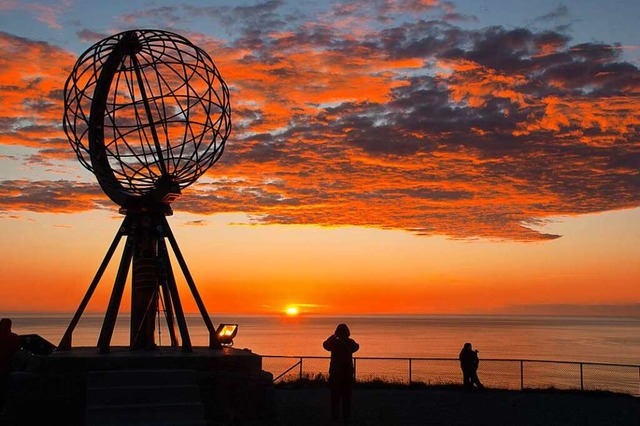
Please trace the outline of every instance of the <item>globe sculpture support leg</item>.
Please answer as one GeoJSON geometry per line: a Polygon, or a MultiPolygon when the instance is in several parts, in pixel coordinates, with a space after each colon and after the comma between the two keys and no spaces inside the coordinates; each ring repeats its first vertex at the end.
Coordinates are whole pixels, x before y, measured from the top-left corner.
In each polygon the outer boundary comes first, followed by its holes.
{"type": "Polygon", "coordinates": [[[74,316],[60,342],[57,349],[61,351],[71,350],[72,345],[72,336],[73,332],[92,296],[114,253],[122,238],[126,233],[126,229],[128,225],[128,221],[127,217],[118,231],[90,285],[74,316]]]}
{"type": "Polygon", "coordinates": [[[155,320],[157,312],[159,288],[157,239],[154,233],[153,220],[151,216],[142,215],[134,221],[135,226],[133,230],[134,246],[132,273],[131,308],[130,337],[130,348],[136,350],[155,349],[155,320]]]}
{"type": "Polygon", "coordinates": [[[109,352],[110,344],[116,321],[129,269],[133,255],[133,240],[130,235],[127,239],[118,270],[115,281],[114,286],[98,341],[98,345],[101,353],[105,353],[109,352]]]}
{"type": "Polygon", "coordinates": [[[209,347],[213,349],[220,349],[221,345],[216,336],[214,327],[209,317],[203,302],[200,296],[194,281],[191,275],[173,234],[165,217],[162,217],[163,224],[168,237],[177,259],[180,265],[188,285],[190,289],[209,332],[209,347]]]}
{"type": "Polygon", "coordinates": [[[106,254],[78,309],[59,344],[59,350],[71,350],[72,334],[81,316],[90,300],[122,237],[126,235],[126,243],[123,251],[97,345],[101,353],[108,353],[130,268],[132,268],[130,346],[130,350],[148,350],[156,348],[155,337],[155,319],[159,311],[159,302],[163,302],[172,347],[179,346],[175,328],[176,324],[180,334],[182,351],[192,352],[192,345],[165,238],[168,238],[193,296],[209,332],[209,348],[221,348],[215,334],[215,330],[178,246],[165,217],[161,214],[152,214],[128,213],[106,254]]]}
{"type": "Polygon", "coordinates": [[[160,298],[160,302],[162,303],[162,309],[164,310],[168,328],[170,336],[171,347],[178,347],[179,345],[177,338],[176,324],[175,317],[173,311],[173,304],[171,295],[168,288],[166,276],[161,279],[161,286],[162,294],[160,298]]]}
{"type": "Polygon", "coordinates": [[[172,269],[168,252],[164,238],[158,239],[159,245],[159,251],[164,261],[163,265],[166,278],[166,282],[165,284],[172,303],[167,303],[167,307],[173,305],[178,325],[182,339],[182,345],[183,351],[191,351],[191,343],[188,331],[185,317],[180,300],[174,275],[172,269]]]}

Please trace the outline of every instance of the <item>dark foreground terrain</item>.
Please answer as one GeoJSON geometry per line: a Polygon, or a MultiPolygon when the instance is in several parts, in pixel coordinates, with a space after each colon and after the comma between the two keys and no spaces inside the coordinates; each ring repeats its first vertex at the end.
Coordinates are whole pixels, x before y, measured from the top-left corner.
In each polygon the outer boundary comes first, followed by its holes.
{"type": "MultiPolygon", "coordinates": [[[[351,425],[388,425],[499,426],[503,425],[526,426],[551,426],[555,425],[574,426],[640,426],[640,398],[618,394],[570,392],[549,390],[541,391],[515,391],[489,390],[482,392],[470,392],[459,389],[405,388],[354,388],[351,425]]],[[[321,387],[292,387],[276,387],[275,398],[278,413],[274,425],[322,425],[341,424],[342,422],[331,423],[329,390],[321,387]]]]}
{"type": "MultiPolygon", "coordinates": [[[[353,407],[350,425],[393,426],[576,426],[640,426],[640,398],[628,395],[599,392],[560,391],[551,390],[529,391],[486,390],[482,391],[465,391],[459,386],[440,387],[400,386],[385,384],[357,385],[353,392],[353,407]]],[[[233,400],[236,409],[231,416],[210,418],[208,423],[201,421],[196,424],[215,426],[297,426],[342,425],[342,422],[332,422],[330,416],[330,397],[327,385],[319,383],[281,384],[269,391],[265,409],[256,419],[254,415],[247,418],[246,399],[233,400]]],[[[45,406],[32,398],[23,401],[21,409],[15,411],[15,416],[0,415],[0,426],[85,425],[85,412],[80,410],[73,416],[53,416],[57,407],[45,406]],[[29,401],[34,405],[30,408],[24,405],[29,401]]],[[[174,425],[175,413],[167,417],[137,419],[132,425],[174,425]]],[[[124,423],[109,421],[108,416],[91,423],[97,425],[122,426],[124,423]]],[[[194,424],[184,417],[178,424],[194,424]]]]}

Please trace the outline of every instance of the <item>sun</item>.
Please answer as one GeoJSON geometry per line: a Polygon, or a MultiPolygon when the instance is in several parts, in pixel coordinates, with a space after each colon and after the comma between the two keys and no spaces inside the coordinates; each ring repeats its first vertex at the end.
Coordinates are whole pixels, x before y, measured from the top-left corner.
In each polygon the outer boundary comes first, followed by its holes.
{"type": "Polygon", "coordinates": [[[299,310],[298,307],[294,306],[288,306],[285,310],[286,315],[291,316],[296,316],[299,314],[299,310]]]}

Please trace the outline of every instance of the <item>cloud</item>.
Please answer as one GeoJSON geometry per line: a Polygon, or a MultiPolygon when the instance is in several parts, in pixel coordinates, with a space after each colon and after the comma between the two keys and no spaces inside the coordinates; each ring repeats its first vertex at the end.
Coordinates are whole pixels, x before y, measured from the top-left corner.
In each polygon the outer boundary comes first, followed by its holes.
{"type": "Polygon", "coordinates": [[[109,36],[109,34],[102,33],[93,31],[85,28],[76,32],[76,34],[80,41],[93,44],[109,36]]]}
{"type": "Polygon", "coordinates": [[[193,221],[189,221],[185,222],[185,225],[188,226],[197,226],[195,227],[207,226],[209,222],[206,220],[191,220],[193,221]]]}
{"type": "Polygon", "coordinates": [[[172,28],[177,25],[188,25],[189,21],[183,14],[180,7],[174,6],[160,6],[162,7],[148,8],[123,15],[118,18],[128,25],[132,25],[141,21],[148,20],[152,22],[155,28],[166,27],[172,28]]]}
{"type": "Polygon", "coordinates": [[[498,312],[503,314],[520,315],[542,315],[565,316],[584,316],[588,317],[599,316],[624,317],[640,317],[640,304],[555,304],[511,305],[500,308],[498,312]]]}
{"type": "Polygon", "coordinates": [[[226,6],[222,5],[206,6],[198,6],[187,4],[176,6],[166,6],[143,9],[123,15],[121,19],[128,24],[139,23],[143,21],[151,21],[156,28],[172,28],[181,27],[188,28],[190,23],[197,19],[206,18],[218,25],[230,30],[238,29],[243,32],[268,32],[285,26],[288,20],[296,18],[292,16],[283,17],[276,11],[285,3],[281,0],[268,0],[251,5],[241,6],[226,6]]]}
{"type": "Polygon", "coordinates": [[[26,146],[38,148],[59,148],[68,145],[62,129],[60,119],[63,106],[62,101],[62,90],[67,73],[76,60],[70,53],[45,42],[36,41],[0,32],[0,76],[2,96],[0,102],[0,144],[26,146]]]}
{"type": "MultiPolygon", "coordinates": [[[[326,226],[350,225],[405,230],[421,235],[446,235],[453,238],[484,238],[532,241],[559,237],[535,231],[550,217],[637,207],[640,203],[640,69],[622,60],[619,44],[575,43],[562,31],[493,27],[465,29],[444,20],[444,14],[456,12],[444,2],[377,2],[372,9],[363,9],[360,2],[344,3],[310,20],[286,19],[289,11],[273,0],[246,9],[227,7],[222,13],[237,19],[238,36],[225,41],[202,34],[181,32],[210,53],[230,87],[235,127],[222,159],[175,203],[175,209],[199,213],[244,212],[257,224],[310,224],[326,226]],[[399,7],[423,7],[436,18],[397,12],[399,7]]],[[[41,160],[62,158],[67,147],[59,126],[61,71],[73,63],[68,54],[50,45],[5,34],[2,49],[26,52],[8,64],[5,92],[19,108],[13,110],[4,101],[0,106],[0,143],[40,148],[41,160]],[[37,64],[40,76],[22,72],[24,62],[36,60],[31,51],[50,56],[49,62],[37,64]]],[[[48,202],[60,210],[102,208],[98,191],[71,208],[62,195],[26,185],[19,194],[5,199],[0,209],[46,211],[48,202]]],[[[180,21],[207,10],[172,10],[180,21]]]]}
{"type": "Polygon", "coordinates": [[[104,208],[105,203],[98,186],[91,184],[83,184],[64,180],[52,181],[14,180],[2,180],[0,184],[0,191],[3,195],[0,199],[0,211],[29,211],[43,213],[72,213],[99,208],[104,208]]]}
{"type": "Polygon", "coordinates": [[[62,28],[59,22],[59,17],[64,14],[67,9],[71,6],[73,0],[64,0],[56,2],[51,2],[47,4],[43,4],[36,2],[25,2],[13,0],[5,0],[0,5],[0,9],[5,11],[18,9],[19,10],[24,10],[34,15],[37,20],[45,24],[50,28],[58,30],[62,28]]]}
{"type": "Polygon", "coordinates": [[[540,16],[535,18],[532,22],[533,23],[553,21],[565,19],[569,18],[569,10],[567,6],[563,4],[559,4],[556,8],[549,12],[540,16]]]}

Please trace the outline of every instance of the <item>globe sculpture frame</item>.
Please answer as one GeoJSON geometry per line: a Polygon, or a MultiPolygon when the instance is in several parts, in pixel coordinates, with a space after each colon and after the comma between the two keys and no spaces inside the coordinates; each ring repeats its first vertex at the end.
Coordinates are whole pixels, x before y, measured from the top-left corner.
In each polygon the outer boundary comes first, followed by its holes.
{"type": "Polygon", "coordinates": [[[166,218],[172,214],[171,203],[187,188],[219,160],[231,130],[231,111],[228,88],[209,55],[185,38],[172,32],[156,30],[130,30],[106,38],[96,43],[79,57],[65,84],[63,127],[79,162],[94,174],[105,194],[119,206],[125,217],[59,345],[58,350],[71,350],[73,333],[123,236],[126,240],[97,345],[102,353],[109,352],[113,333],[128,275],[131,268],[131,304],[130,349],[146,350],[155,348],[155,318],[163,309],[172,346],[190,352],[192,345],[166,242],[168,240],[209,333],[209,348],[221,348],[214,327],[166,218]]]}

